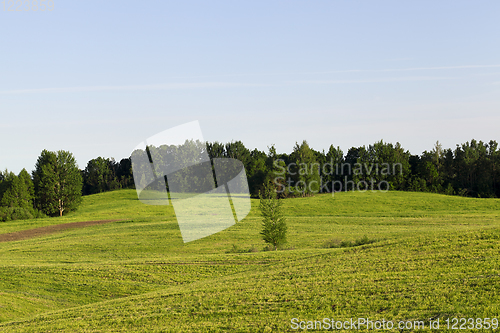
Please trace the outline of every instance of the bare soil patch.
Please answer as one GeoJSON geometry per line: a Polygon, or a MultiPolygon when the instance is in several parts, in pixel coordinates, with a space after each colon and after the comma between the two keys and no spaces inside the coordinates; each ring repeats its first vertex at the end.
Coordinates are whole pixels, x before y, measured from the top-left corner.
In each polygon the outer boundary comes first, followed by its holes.
{"type": "Polygon", "coordinates": [[[15,232],[3,234],[0,234],[0,242],[5,242],[21,240],[42,236],[66,230],[70,229],[81,228],[89,226],[102,224],[119,221],[123,220],[100,220],[98,221],[92,221],[76,222],[47,226],[15,232]]]}

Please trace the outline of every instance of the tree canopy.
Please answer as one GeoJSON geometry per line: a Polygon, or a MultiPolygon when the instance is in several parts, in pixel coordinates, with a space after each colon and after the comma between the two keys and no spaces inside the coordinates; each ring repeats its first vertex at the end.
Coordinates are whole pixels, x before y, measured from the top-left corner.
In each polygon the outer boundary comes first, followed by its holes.
{"type": "MultiPolygon", "coordinates": [[[[345,153],[338,147],[331,144],[327,152],[313,150],[306,141],[295,145],[291,153],[278,153],[274,145],[269,146],[267,152],[256,149],[250,150],[240,141],[225,143],[215,142],[211,143],[187,142],[182,146],[182,153],[186,156],[177,156],[178,147],[172,146],[148,147],[147,158],[154,158],[156,171],[160,175],[165,155],[170,163],[182,165],[188,159],[195,163],[200,152],[206,152],[210,158],[236,158],[244,164],[251,195],[255,198],[264,190],[265,184],[272,183],[280,198],[309,195],[324,192],[373,189],[373,183],[384,184],[383,190],[421,191],[477,197],[500,197],[500,152],[497,141],[486,142],[471,140],[452,149],[444,149],[438,141],[432,149],[419,155],[412,155],[400,145],[379,141],[367,146],[352,147],[345,153]]],[[[79,170],[73,154],[62,150],[55,152],[43,150],[38,158],[32,176],[24,169],[17,175],[7,170],[0,172],[0,221],[18,218],[29,218],[43,215],[60,216],[77,208],[82,196],[122,188],[135,188],[131,157],[124,158],[118,163],[112,158],[97,157],[89,161],[84,170],[79,170]]],[[[151,186],[160,186],[160,182],[151,186]]]]}
{"type": "Polygon", "coordinates": [[[57,215],[61,216],[66,212],[76,209],[81,202],[82,190],[82,176],[74,157],[70,152],[62,150],[54,152],[43,150],[36,163],[33,173],[33,179],[35,190],[35,206],[44,213],[52,216],[57,215]]]}

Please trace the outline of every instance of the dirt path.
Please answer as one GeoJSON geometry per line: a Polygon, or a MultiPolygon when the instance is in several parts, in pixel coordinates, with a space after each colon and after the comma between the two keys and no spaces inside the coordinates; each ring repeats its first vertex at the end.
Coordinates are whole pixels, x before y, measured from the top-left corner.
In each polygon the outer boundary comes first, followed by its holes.
{"type": "Polygon", "coordinates": [[[0,242],[4,242],[22,240],[41,236],[58,232],[63,231],[68,229],[81,228],[89,226],[102,224],[119,221],[123,220],[100,220],[98,221],[89,221],[68,223],[55,225],[47,226],[15,232],[3,234],[0,234],[0,242]]]}

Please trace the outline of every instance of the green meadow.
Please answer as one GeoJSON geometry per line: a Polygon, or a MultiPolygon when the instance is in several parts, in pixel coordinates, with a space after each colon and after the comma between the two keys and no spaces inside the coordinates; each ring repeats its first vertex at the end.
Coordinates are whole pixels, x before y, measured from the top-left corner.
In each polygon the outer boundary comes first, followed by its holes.
{"type": "MultiPolygon", "coordinates": [[[[465,331],[478,331],[480,326],[500,316],[500,199],[479,199],[414,192],[347,192],[284,200],[288,229],[288,245],[279,251],[267,251],[259,233],[261,226],[257,200],[252,200],[252,210],[246,218],[228,229],[205,238],[183,244],[172,206],[149,206],[138,201],[135,190],[122,190],[83,197],[83,205],[75,212],[63,217],[0,223],[0,234],[64,223],[99,220],[120,220],[104,224],[67,230],[25,240],[0,243],[0,332],[265,332],[300,331],[308,325],[324,325],[322,320],[346,321],[366,318],[372,321],[392,321],[395,328],[382,331],[399,333],[398,322],[410,323],[423,322],[423,327],[406,327],[403,332],[430,332],[429,319],[440,323],[439,331],[452,331],[453,318],[466,318],[465,331]]],[[[357,331],[367,331],[364,326],[357,331]]]]}

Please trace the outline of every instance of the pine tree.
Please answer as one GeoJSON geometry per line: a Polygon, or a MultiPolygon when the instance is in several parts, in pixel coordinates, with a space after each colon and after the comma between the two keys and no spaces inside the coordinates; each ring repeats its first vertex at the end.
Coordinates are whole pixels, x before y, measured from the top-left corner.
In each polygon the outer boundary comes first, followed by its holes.
{"type": "Polygon", "coordinates": [[[286,219],[284,215],[282,206],[283,200],[278,199],[276,191],[272,183],[268,182],[264,187],[264,189],[259,193],[260,203],[259,207],[263,218],[262,229],[261,234],[265,242],[271,244],[277,251],[278,247],[286,243],[286,231],[287,233],[286,219]]]}
{"type": "Polygon", "coordinates": [[[23,169],[18,176],[17,176],[12,173],[9,174],[8,179],[8,186],[0,201],[0,205],[8,207],[19,207],[31,212],[33,211],[33,206],[34,192],[33,183],[27,171],[23,169]]]}

